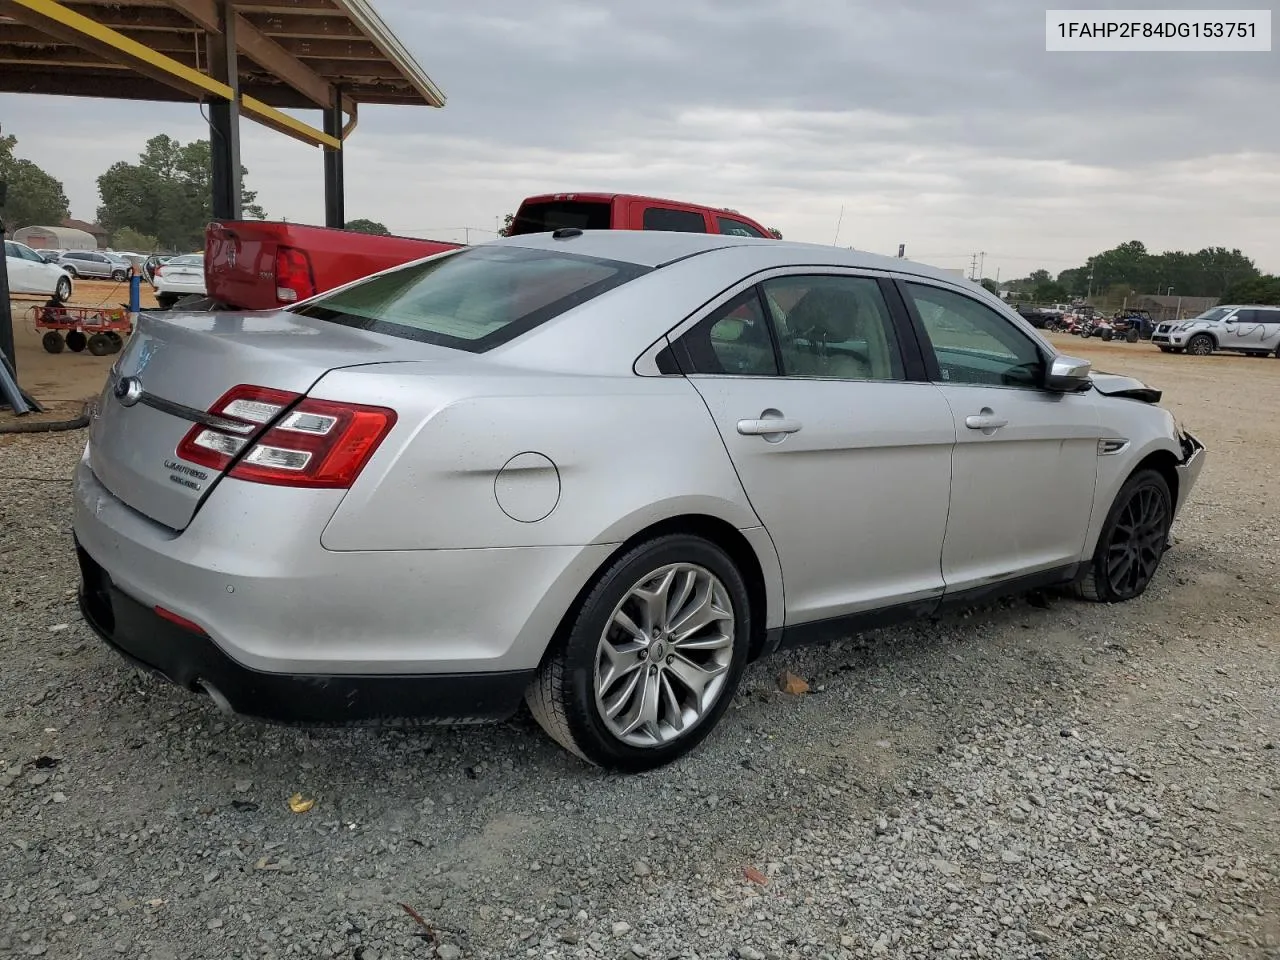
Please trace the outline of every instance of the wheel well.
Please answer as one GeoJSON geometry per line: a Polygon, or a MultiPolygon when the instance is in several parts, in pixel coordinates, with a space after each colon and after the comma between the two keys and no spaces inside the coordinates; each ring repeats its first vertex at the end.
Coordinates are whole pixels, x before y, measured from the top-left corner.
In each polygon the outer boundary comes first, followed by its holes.
{"type": "Polygon", "coordinates": [[[549,655],[562,640],[583,600],[594,586],[601,574],[620,556],[644,541],[671,534],[687,534],[701,537],[717,545],[729,555],[741,573],[746,584],[751,611],[752,630],[749,644],[749,659],[756,659],[764,647],[766,636],[767,595],[763,572],[756,554],[748,541],[732,524],[715,517],[697,514],[672,517],[642,529],[617,547],[586,582],[564,614],[544,656],[549,655]]]}
{"type": "Polygon", "coordinates": [[[1177,470],[1178,460],[1170,451],[1160,450],[1147,455],[1135,468],[1131,476],[1144,469],[1154,469],[1163,477],[1168,485],[1173,504],[1178,502],[1178,485],[1179,479],[1177,470]]]}

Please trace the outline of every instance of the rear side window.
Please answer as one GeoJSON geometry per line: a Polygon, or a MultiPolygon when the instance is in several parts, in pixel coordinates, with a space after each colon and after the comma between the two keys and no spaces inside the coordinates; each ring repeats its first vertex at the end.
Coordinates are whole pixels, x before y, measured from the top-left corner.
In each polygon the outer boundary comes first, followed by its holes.
{"type": "Polygon", "coordinates": [[[481,246],[420,262],[370,278],[298,306],[296,313],[374,332],[480,353],[506,342],[571,309],[650,271],[645,266],[551,251],[481,246]]]}
{"type": "Polygon", "coordinates": [[[603,201],[570,201],[566,200],[521,205],[514,219],[508,235],[519,235],[548,232],[563,228],[574,228],[586,230],[608,230],[611,226],[611,204],[603,201]]]}
{"type": "Polygon", "coordinates": [[[717,217],[717,224],[720,233],[726,235],[765,238],[765,234],[744,222],[734,219],[723,217],[717,217]]]}
{"type": "Polygon", "coordinates": [[[674,232],[708,233],[704,216],[698,212],[659,207],[647,207],[643,213],[642,228],[646,230],[674,232]]]}

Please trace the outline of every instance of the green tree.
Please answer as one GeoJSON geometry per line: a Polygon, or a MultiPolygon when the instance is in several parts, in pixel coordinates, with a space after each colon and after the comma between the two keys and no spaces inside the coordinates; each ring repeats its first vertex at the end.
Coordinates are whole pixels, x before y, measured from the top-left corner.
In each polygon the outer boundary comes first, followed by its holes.
{"type": "Polygon", "coordinates": [[[12,135],[0,136],[0,181],[7,183],[7,199],[4,209],[4,223],[9,234],[22,227],[31,225],[58,226],[69,214],[69,205],[62,183],[29,160],[17,158],[14,154],[18,139],[12,135]]]}
{"type": "Polygon", "coordinates": [[[385,225],[380,222],[362,218],[358,218],[347,222],[344,227],[348,231],[366,234],[384,236],[389,236],[390,232],[385,225]]]}
{"type": "Polygon", "coordinates": [[[1000,289],[994,280],[987,278],[982,278],[980,281],[980,285],[989,292],[998,296],[1000,293],[1000,289]]]}
{"type": "Polygon", "coordinates": [[[1262,275],[1256,278],[1234,282],[1224,290],[1221,299],[1223,303],[1241,304],[1280,305],[1280,275],[1262,275]]]}
{"type": "Polygon", "coordinates": [[[503,237],[510,236],[514,221],[514,214],[506,214],[503,219],[502,225],[498,232],[498,237],[503,237]]]}
{"type": "Polygon", "coordinates": [[[782,240],[783,236],[782,232],[776,227],[770,227],[766,229],[768,234],[775,239],[782,240]]]}
{"type": "Polygon", "coordinates": [[[1048,270],[1043,268],[1032,271],[1029,275],[1027,279],[1033,286],[1038,284],[1051,282],[1053,278],[1048,270]]]}
{"type": "Polygon", "coordinates": [[[1032,300],[1038,303],[1054,303],[1066,301],[1070,295],[1066,286],[1059,282],[1051,282],[1038,283],[1032,292],[1032,300]]]}
{"type": "Polygon", "coordinates": [[[123,227],[113,233],[110,239],[113,249],[139,253],[151,253],[159,250],[159,242],[156,237],[144,234],[131,227],[123,227]]]}
{"type": "MultiPolygon", "coordinates": [[[[97,212],[99,222],[111,232],[127,227],[157,238],[165,249],[186,250],[202,247],[205,227],[212,217],[211,151],[209,141],[199,140],[184,144],[165,135],[158,135],[147,142],[137,164],[117,162],[97,179],[102,203],[97,212]]],[[[242,190],[243,217],[259,219],[266,217],[252,190],[242,190]]],[[[242,168],[242,178],[249,172],[242,168]]]]}

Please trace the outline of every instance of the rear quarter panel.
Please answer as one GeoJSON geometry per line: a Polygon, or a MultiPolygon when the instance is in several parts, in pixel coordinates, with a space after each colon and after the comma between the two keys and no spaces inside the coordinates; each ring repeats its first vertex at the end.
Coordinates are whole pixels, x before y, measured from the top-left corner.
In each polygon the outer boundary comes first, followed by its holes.
{"type": "Polygon", "coordinates": [[[682,514],[708,514],[743,530],[760,526],[701,398],[684,378],[510,376],[491,380],[406,372],[413,364],[397,364],[394,368],[336,371],[325,376],[310,395],[390,406],[398,410],[400,421],[351,489],[322,535],[324,548],[338,551],[447,549],[620,543],[652,524],[682,514]],[[495,486],[505,465],[522,453],[541,454],[555,465],[536,482],[559,485],[552,510],[544,519],[528,522],[512,519],[499,504],[495,486]]]}

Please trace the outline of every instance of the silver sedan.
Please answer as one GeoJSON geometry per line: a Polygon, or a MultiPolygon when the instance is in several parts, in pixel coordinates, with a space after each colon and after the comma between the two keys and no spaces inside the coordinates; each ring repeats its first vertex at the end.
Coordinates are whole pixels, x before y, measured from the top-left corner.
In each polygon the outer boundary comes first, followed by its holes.
{"type": "Polygon", "coordinates": [[[992,596],[1061,585],[1097,602],[1129,601],[1147,589],[1170,542],[1170,526],[1199,474],[1203,448],[1160,406],[1158,392],[1061,355],[1019,316],[975,285],[922,265],[833,248],[721,236],[564,230],[462,249],[384,272],[275,313],[145,314],[112,370],[75,480],[75,527],[85,619],[127,657],[237,713],[290,722],[483,721],[509,717],[524,699],[552,737],[587,761],[628,771],[661,765],[697,745],[727,710],[746,663],[786,645],[822,640],[992,596]]]}

